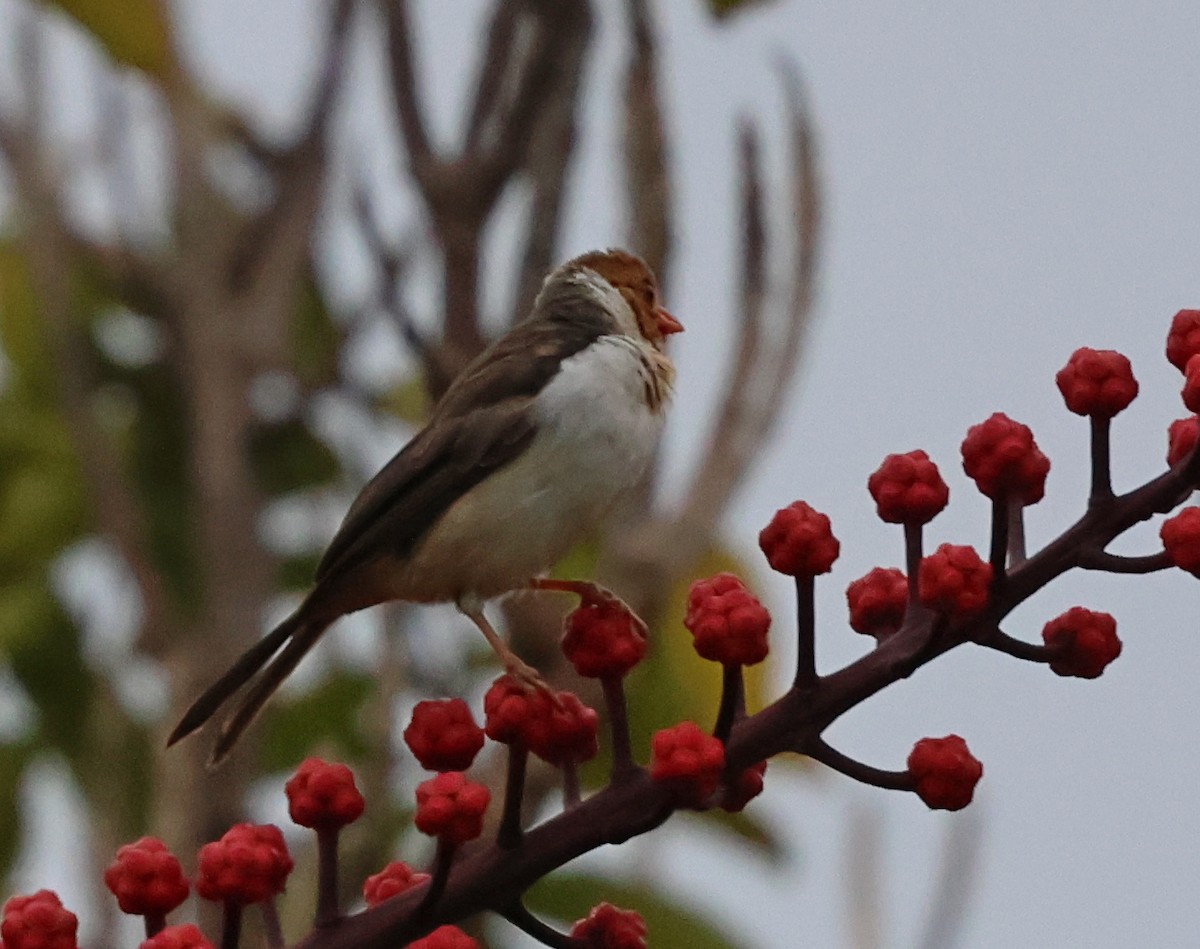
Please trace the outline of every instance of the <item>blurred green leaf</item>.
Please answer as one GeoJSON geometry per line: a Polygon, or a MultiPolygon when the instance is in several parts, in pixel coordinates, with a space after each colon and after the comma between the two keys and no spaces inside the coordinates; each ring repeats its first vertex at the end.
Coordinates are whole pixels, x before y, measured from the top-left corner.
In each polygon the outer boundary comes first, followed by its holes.
{"type": "Polygon", "coordinates": [[[320,552],[284,558],[280,562],[278,574],[278,583],[283,589],[291,591],[297,590],[306,591],[313,585],[313,581],[321,556],[320,552]]]}
{"type": "Polygon", "coordinates": [[[300,418],[293,418],[279,423],[259,426],[252,438],[250,448],[259,485],[266,494],[274,496],[297,490],[328,484],[336,478],[340,470],[337,459],[331,449],[317,438],[300,418]]]}
{"type": "Polygon", "coordinates": [[[168,7],[162,0],[49,0],[87,29],[117,62],[137,68],[161,78],[167,74],[171,56],[171,34],[168,7]]]}
{"type": "Polygon", "coordinates": [[[318,287],[311,277],[305,281],[298,294],[291,327],[292,348],[295,370],[303,387],[311,389],[329,385],[336,381],[342,346],[341,334],[328,309],[318,287]]]}
{"type": "Polygon", "coordinates": [[[422,424],[428,419],[431,408],[429,394],[424,381],[420,374],[415,374],[406,378],[386,392],[381,398],[379,407],[384,411],[411,425],[417,426],[422,424]]]}
{"type": "Polygon", "coordinates": [[[706,0],[708,8],[714,17],[718,19],[723,19],[733,14],[766,2],[766,0],[706,0]]]}
{"type": "Polygon", "coordinates": [[[51,367],[41,334],[37,303],[26,258],[16,241],[0,241],[0,340],[7,360],[14,371],[9,386],[27,394],[35,394],[42,402],[53,398],[55,386],[51,367]]]}
{"type": "Polygon", "coordinates": [[[359,726],[359,713],[365,701],[375,692],[375,682],[369,675],[338,670],[312,691],[291,699],[279,697],[269,704],[264,714],[262,764],[265,771],[282,771],[292,769],[318,745],[329,746],[337,753],[351,760],[365,755],[369,749],[359,726]]]}
{"type": "Polygon", "coordinates": [[[0,881],[7,878],[14,862],[21,837],[21,826],[18,797],[24,770],[31,756],[31,742],[0,743],[0,881]]]}
{"type": "MultiPolygon", "coordinates": [[[[749,583],[753,572],[732,553],[717,548],[701,560],[693,572],[670,593],[661,628],[654,630],[647,657],[627,679],[631,728],[636,753],[644,760],[648,755],[650,741],[654,732],[686,720],[694,721],[704,728],[710,727],[715,719],[721,695],[722,673],[720,665],[700,658],[693,648],[692,638],[683,625],[688,590],[695,579],[726,571],[736,573],[749,583]]],[[[769,659],[745,670],[747,710],[752,712],[763,706],[769,659]]]]}
{"type": "Polygon", "coordinates": [[[606,901],[625,909],[632,909],[640,912],[647,924],[649,946],[686,947],[690,949],[742,949],[744,944],[721,932],[715,924],[704,919],[697,909],[685,907],[647,883],[639,885],[595,875],[563,873],[559,872],[542,879],[528,893],[527,906],[537,914],[552,917],[567,925],[586,916],[593,906],[606,901]]]}
{"type": "Polygon", "coordinates": [[[60,749],[69,760],[76,761],[87,740],[87,726],[93,695],[94,679],[83,658],[80,632],[53,596],[47,576],[43,575],[26,595],[34,607],[21,621],[26,624],[22,629],[5,631],[14,635],[6,650],[13,673],[39,712],[37,739],[39,746],[50,746],[60,749]]]}

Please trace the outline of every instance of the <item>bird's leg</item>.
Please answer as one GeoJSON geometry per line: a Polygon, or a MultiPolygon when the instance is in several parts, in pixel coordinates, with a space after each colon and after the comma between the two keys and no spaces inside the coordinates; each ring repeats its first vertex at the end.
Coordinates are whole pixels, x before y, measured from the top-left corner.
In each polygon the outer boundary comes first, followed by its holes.
{"type": "Polygon", "coordinates": [[[537,670],[523,661],[504,640],[487,619],[481,608],[468,608],[460,604],[459,608],[479,629],[502,662],[506,673],[524,685],[553,696],[553,690],[537,670]]]}
{"type": "Polygon", "coordinates": [[[578,595],[584,603],[621,602],[617,596],[606,588],[591,581],[539,577],[531,579],[528,584],[529,589],[542,591],[572,593],[578,595]]]}
{"type": "Polygon", "coordinates": [[[591,581],[548,578],[532,578],[527,585],[530,590],[570,593],[578,595],[583,605],[612,605],[624,610],[641,626],[643,634],[649,634],[645,623],[632,608],[613,592],[603,586],[591,581]]]}

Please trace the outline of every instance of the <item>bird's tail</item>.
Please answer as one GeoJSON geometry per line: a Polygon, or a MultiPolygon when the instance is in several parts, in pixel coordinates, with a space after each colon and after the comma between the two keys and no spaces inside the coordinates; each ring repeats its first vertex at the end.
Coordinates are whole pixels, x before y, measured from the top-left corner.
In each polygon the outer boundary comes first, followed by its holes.
{"type": "Polygon", "coordinates": [[[212,718],[222,705],[244,687],[249,686],[232,715],[223,724],[208,763],[211,768],[223,761],[247,727],[251,724],[266,702],[314,645],[328,626],[330,621],[313,619],[303,606],[240,656],[232,666],[190,706],[168,738],[168,747],[195,731],[212,718]]]}

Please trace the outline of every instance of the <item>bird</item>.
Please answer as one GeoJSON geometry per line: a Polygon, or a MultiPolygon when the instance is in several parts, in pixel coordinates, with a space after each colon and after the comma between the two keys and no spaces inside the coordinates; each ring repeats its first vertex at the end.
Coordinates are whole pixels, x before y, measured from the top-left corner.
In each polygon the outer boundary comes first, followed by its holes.
{"type": "Polygon", "coordinates": [[[168,738],[168,747],[202,727],[235,695],[239,699],[220,729],[208,763],[219,765],[281,684],[333,623],[343,616],[387,601],[450,602],[482,632],[508,673],[530,688],[547,689],[539,674],[519,658],[485,617],[486,601],[531,586],[579,541],[598,529],[622,496],[639,482],[656,450],[676,376],[663,342],[684,327],[661,303],[655,275],[643,260],[628,251],[612,248],[585,253],[563,263],[546,277],[529,313],[468,365],[437,402],[426,425],[362,488],[320,560],[312,587],[296,610],[248,649],[188,709],[168,738]]]}

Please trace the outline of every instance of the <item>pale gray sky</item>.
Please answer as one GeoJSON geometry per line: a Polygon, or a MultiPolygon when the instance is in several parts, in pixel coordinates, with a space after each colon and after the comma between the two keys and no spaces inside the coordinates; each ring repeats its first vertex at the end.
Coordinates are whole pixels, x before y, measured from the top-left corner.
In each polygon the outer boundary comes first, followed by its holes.
{"type": "MultiPolygon", "coordinates": [[[[900,564],[901,535],[877,522],[864,482],[886,453],[925,447],[951,484],[951,507],[931,525],[928,540],[986,544],[988,509],[959,469],[958,445],[967,427],[999,409],[1030,425],[1053,462],[1046,499],[1028,517],[1033,548],[1079,515],[1087,482],[1085,422],[1065,412],[1052,377],[1077,345],[1120,349],[1131,357],[1143,394],[1115,424],[1114,459],[1118,490],[1161,471],[1167,423],[1182,414],[1179,375],[1161,356],[1169,319],[1180,307],[1200,305],[1200,121],[1200,6],[1189,0],[1136,3],[1015,0],[1007,4],[866,1],[854,4],[778,1],[716,28],[696,0],[658,3],[665,20],[666,81],[679,174],[680,247],[670,305],[690,327],[678,344],[681,396],[671,443],[675,464],[693,449],[728,346],[736,230],[732,230],[734,120],[744,110],[771,124],[782,115],[775,56],[793,57],[806,77],[819,132],[828,208],[818,319],[787,423],[738,503],[728,530],[751,556],[758,529],[776,508],[801,497],[832,516],[843,558],[819,588],[819,664],[829,670],[861,654],[866,645],[844,625],[844,587],[872,566],[900,564]]],[[[1200,585],[1180,572],[1144,578],[1072,577],[1055,585],[1009,620],[1008,633],[1036,639],[1043,622],[1075,603],[1115,613],[1126,652],[1098,682],[1068,680],[997,654],[961,649],[849,714],[829,735],[844,751],[883,767],[899,768],[916,738],[958,732],[987,768],[974,808],[983,836],[980,875],[960,944],[964,949],[1182,947],[1196,945],[1200,926],[1200,788],[1197,613],[1200,585]]],[[[654,863],[681,892],[709,902],[730,928],[758,947],[847,947],[845,844],[849,819],[865,808],[883,821],[884,947],[912,947],[936,876],[942,836],[962,816],[928,812],[914,797],[859,786],[837,776],[790,792],[769,779],[761,810],[785,823],[801,854],[783,875],[728,854],[710,841],[676,833],[654,863]]],[[[314,0],[212,1],[179,5],[208,72],[255,113],[279,124],[297,102],[293,77],[312,56],[314,0]]],[[[621,240],[620,214],[611,197],[614,81],[591,92],[585,152],[564,254],[621,240]]],[[[479,0],[422,5],[435,95],[453,110],[475,50],[479,0]]],[[[347,135],[371,153],[384,181],[390,147],[378,116],[388,113],[377,60],[360,60],[347,135]]],[[[764,575],[780,628],[791,625],[787,582],[764,575]]],[[[603,16],[602,64],[619,54],[615,3],[603,16]]],[[[782,135],[769,132],[772,167],[781,172],[782,135]]],[[[1155,527],[1127,549],[1148,553],[1157,543],[1155,527]]],[[[602,861],[617,868],[633,854],[616,850],[602,861]]]]}

